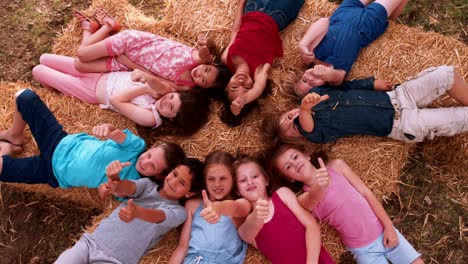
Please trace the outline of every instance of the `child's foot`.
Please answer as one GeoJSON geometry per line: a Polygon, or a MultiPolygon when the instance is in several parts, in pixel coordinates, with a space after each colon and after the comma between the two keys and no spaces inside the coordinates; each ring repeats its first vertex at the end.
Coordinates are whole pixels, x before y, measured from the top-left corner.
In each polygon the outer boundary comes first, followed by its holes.
{"type": "Polygon", "coordinates": [[[18,154],[23,151],[23,147],[18,145],[16,145],[6,141],[0,140],[0,155],[13,155],[18,154]]]}
{"type": "Polygon", "coordinates": [[[17,146],[22,146],[24,143],[24,136],[23,134],[19,135],[13,135],[8,131],[10,130],[2,130],[4,131],[0,131],[0,141],[6,142],[12,145],[17,146]]]}
{"type": "Polygon", "coordinates": [[[80,12],[75,10],[74,12],[73,10],[73,16],[79,20],[81,25],[82,29],[90,32],[93,33],[95,32],[101,27],[99,23],[89,18],[80,12]]]}
{"type": "Polygon", "coordinates": [[[102,8],[97,8],[94,13],[93,16],[96,21],[98,21],[101,26],[108,26],[111,30],[112,31],[119,31],[121,27],[120,23],[108,14],[107,10],[106,10],[102,8]]]}

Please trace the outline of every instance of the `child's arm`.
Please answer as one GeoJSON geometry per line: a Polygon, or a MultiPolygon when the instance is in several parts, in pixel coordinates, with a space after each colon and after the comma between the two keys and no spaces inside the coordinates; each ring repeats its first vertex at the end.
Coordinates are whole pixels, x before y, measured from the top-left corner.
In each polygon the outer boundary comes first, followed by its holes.
{"type": "Polygon", "coordinates": [[[131,60],[130,60],[126,54],[120,54],[116,59],[119,63],[132,70],[138,69],[148,74],[152,75],[152,72],[151,72],[147,69],[135,63],[131,60]]]}
{"type": "Polygon", "coordinates": [[[329,18],[321,18],[313,23],[308,29],[306,33],[300,41],[298,45],[299,51],[304,63],[309,64],[313,61],[315,57],[314,50],[321,41],[326,34],[328,30],[329,26],[329,18]]]}
{"type": "Polygon", "coordinates": [[[236,16],[233,23],[231,31],[231,36],[230,41],[228,45],[224,51],[221,58],[223,64],[227,64],[227,55],[230,47],[233,43],[235,40],[238,31],[239,31],[242,21],[242,17],[244,12],[246,0],[239,0],[239,5],[237,11],[236,16]]]}
{"type": "Polygon", "coordinates": [[[119,174],[123,168],[130,165],[130,162],[125,162],[123,163],[117,160],[110,163],[106,168],[106,175],[108,179],[107,183],[111,193],[116,196],[121,197],[126,197],[132,195],[136,192],[136,185],[133,181],[125,180],[121,181],[119,174]]]}
{"type": "Polygon", "coordinates": [[[241,111],[245,104],[250,103],[260,97],[265,89],[268,77],[268,72],[271,66],[269,63],[267,63],[257,67],[255,74],[253,87],[249,90],[243,95],[236,98],[231,104],[231,111],[234,115],[238,115],[241,111]]]}
{"type": "Polygon", "coordinates": [[[383,80],[374,80],[374,90],[379,91],[392,91],[394,86],[392,82],[383,80]]]}
{"type": "Polygon", "coordinates": [[[168,81],[153,74],[148,73],[140,70],[136,69],[132,71],[131,76],[132,81],[142,83],[147,85],[158,95],[152,96],[156,99],[159,99],[163,95],[172,92],[176,92],[183,91],[187,90],[187,87],[178,86],[173,83],[168,81]]]}
{"type": "Polygon", "coordinates": [[[154,127],[156,124],[156,120],[151,109],[146,109],[132,103],[131,100],[141,95],[148,94],[152,96],[157,94],[151,89],[147,86],[141,86],[134,89],[128,89],[123,91],[118,94],[111,96],[110,101],[113,106],[118,112],[127,117],[136,123],[143,126],[150,127],[154,127]]]}
{"type": "Polygon", "coordinates": [[[335,86],[339,86],[343,83],[346,72],[343,70],[338,69],[333,69],[333,67],[331,66],[326,66],[321,64],[317,64],[319,65],[316,65],[312,68],[307,70],[306,72],[309,72],[316,77],[321,79],[329,83],[330,85],[335,86]]]}
{"type": "Polygon", "coordinates": [[[303,207],[301,207],[294,193],[290,189],[283,187],[279,189],[278,188],[277,193],[281,199],[288,207],[306,229],[305,240],[306,247],[307,253],[307,259],[306,263],[318,263],[318,258],[319,258],[321,242],[320,233],[320,228],[317,222],[310,212],[306,211],[303,207]]]}
{"type": "Polygon", "coordinates": [[[303,130],[309,133],[314,129],[314,122],[311,111],[312,108],[319,103],[330,98],[326,95],[321,96],[318,94],[314,92],[308,94],[302,99],[300,107],[299,116],[299,122],[303,130]]]}
{"type": "Polygon", "coordinates": [[[211,202],[208,197],[205,190],[203,190],[202,193],[204,204],[204,209],[199,214],[208,222],[213,224],[219,221],[221,215],[229,216],[233,217],[242,218],[246,217],[250,213],[251,207],[250,202],[243,198],[235,200],[228,200],[211,202]]]}
{"type": "Polygon", "coordinates": [[[255,204],[255,208],[247,217],[243,224],[241,224],[238,230],[239,237],[243,240],[257,248],[256,241],[255,243],[255,238],[260,230],[263,228],[264,222],[268,217],[270,213],[269,206],[270,201],[266,200],[261,192],[259,190],[259,197],[255,204]]]}
{"type": "Polygon", "coordinates": [[[109,124],[104,124],[96,126],[92,127],[92,132],[95,137],[105,140],[110,139],[120,144],[122,144],[125,140],[127,135],[122,131],[118,129],[116,129],[113,125],[109,124]]]}
{"type": "Polygon", "coordinates": [[[350,183],[367,201],[377,217],[383,225],[384,229],[384,245],[388,248],[392,248],[398,244],[398,237],[394,229],[392,221],[388,215],[380,202],[379,202],[374,194],[366,185],[355,172],[351,169],[347,163],[341,160],[333,160],[329,165],[344,176],[350,183]]]}
{"type": "Polygon", "coordinates": [[[302,194],[298,196],[298,200],[300,205],[308,211],[312,211],[323,196],[325,192],[327,186],[329,185],[330,177],[327,170],[325,165],[322,159],[318,157],[319,165],[320,163],[320,168],[316,170],[316,174],[309,177],[313,178],[310,180],[318,184],[311,184],[306,187],[310,188],[302,194]]]}
{"type": "Polygon", "coordinates": [[[134,218],[138,218],[151,223],[161,223],[166,219],[166,215],[164,211],[157,209],[148,209],[134,204],[133,199],[129,199],[126,207],[122,207],[119,212],[119,217],[122,221],[127,222],[131,222],[134,218]]]}
{"type": "Polygon", "coordinates": [[[187,218],[182,227],[178,244],[176,248],[170,257],[169,264],[179,264],[183,263],[188,251],[193,219],[193,215],[196,209],[200,203],[200,199],[194,199],[187,201],[185,206],[187,213],[187,218]]]}
{"type": "Polygon", "coordinates": [[[197,37],[197,49],[195,53],[194,54],[194,61],[198,63],[199,64],[209,64],[213,62],[213,57],[210,52],[207,46],[207,42],[206,37],[204,34],[200,33],[197,37]]]}

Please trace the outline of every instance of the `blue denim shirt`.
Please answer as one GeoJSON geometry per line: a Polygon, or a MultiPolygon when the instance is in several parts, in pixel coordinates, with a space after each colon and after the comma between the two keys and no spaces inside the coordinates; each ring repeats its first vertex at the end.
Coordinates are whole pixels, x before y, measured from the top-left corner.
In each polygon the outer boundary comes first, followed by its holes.
{"type": "Polygon", "coordinates": [[[393,125],[394,113],[394,108],[387,93],[374,90],[374,78],[367,78],[367,79],[344,82],[341,87],[335,87],[326,85],[310,89],[309,93],[315,92],[321,95],[329,94],[329,99],[322,102],[315,106],[312,110],[312,116],[314,120],[314,129],[309,133],[303,130],[299,123],[299,117],[294,120],[301,134],[308,140],[315,143],[327,143],[343,137],[360,134],[379,136],[387,136],[391,131],[393,125]]]}

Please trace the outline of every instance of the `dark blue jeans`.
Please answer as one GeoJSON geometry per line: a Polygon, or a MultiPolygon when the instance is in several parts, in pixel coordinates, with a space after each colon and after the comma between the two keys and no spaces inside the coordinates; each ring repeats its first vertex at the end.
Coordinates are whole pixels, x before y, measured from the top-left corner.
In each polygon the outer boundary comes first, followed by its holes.
{"type": "Polygon", "coordinates": [[[269,15],[274,19],[280,31],[289,25],[297,16],[300,9],[304,3],[304,0],[248,0],[245,7],[244,14],[255,11],[259,11],[269,15]]]}
{"type": "Polygon", "coordinates": [[[58,182],[53,173],[52,166],[52,157],[57,145],[67,134],[51,112],[38,95],[31,90],[25,90],[17,97],[16,102],[17,108],[24,120],[28,125],[32,134],[36,141],[40,150],[40,154],[35,156],[23,158],[13,158],[7,155],[3,156],[3,165],[0,177],[0,181],[6,182],[27,183],[31,184],[46,183],[53,187],[58,187],[58,182]]]}

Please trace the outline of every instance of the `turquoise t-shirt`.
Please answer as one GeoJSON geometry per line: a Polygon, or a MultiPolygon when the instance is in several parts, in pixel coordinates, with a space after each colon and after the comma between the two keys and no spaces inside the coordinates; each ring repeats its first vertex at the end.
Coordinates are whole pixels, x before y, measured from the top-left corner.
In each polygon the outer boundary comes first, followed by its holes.
{"type": "Polygon", "coordinates": [[[96,188],[103,183],[108,181],[105,172],[106,168],[112,161],[119,160],[122,162],[131,162],[130,166],[124,167],[120,175],[121,179],[138,179],[142,176],[137,172],[135,165],[138,158],[145,149],[145,143],[143,139],[133,134],[127,129],[125,129],[126,138],[124,142],[120,144],[110,139],[104,141],[85,133],[69,135],[63,138],[57,146],[54,152],[52,160],[52,166],[54,174],[58,181],[61,188],[80,187],[96,188]]]}

